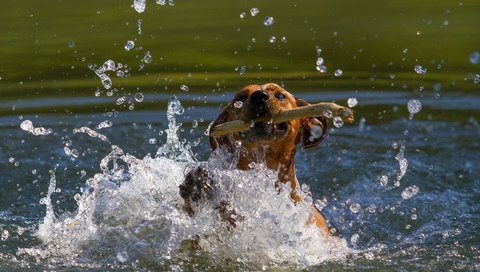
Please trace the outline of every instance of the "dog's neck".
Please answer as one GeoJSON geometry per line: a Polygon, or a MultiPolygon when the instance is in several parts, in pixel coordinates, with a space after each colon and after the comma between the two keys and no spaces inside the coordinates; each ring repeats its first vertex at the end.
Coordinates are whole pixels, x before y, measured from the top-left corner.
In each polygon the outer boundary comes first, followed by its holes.
{"type": "Polygon", "coordinates": [[[296,150],[294,145],[292,150],[285,150],[286,147],[292,147],[287,145],[286,145],[280,147],[272,148],[272,146],[268,146],[250,147],[246,148],[242,147],[239,154],[237,168],[244,170],[250,169],[251,163],[262,163],[266,164],[267,168],[278,171],[278,181],[285,183],[290,183],[293,191],[298,187],[298,182],[295,175],[294,158],[296,150]]]}

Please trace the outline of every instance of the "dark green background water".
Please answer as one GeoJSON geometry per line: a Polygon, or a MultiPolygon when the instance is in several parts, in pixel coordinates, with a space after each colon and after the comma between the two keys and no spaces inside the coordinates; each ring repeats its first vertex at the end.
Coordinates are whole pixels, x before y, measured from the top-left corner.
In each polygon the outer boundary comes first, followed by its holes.
{"type": "Polygon", "coordinates": [[[203,131],[218,113],[219,104],[226,103],[240,86],[253,83],[274,82],[284,85],[286,89],[312,102],[333,100],[345,105],[348,97],[358,97],[357,123],[334,132],[322,149],[300,155],[297,161],[300,180],[305,180],[316,197],[325,196],[335,200],[325,211],[348,240],[355,233],[360,233],[359,250],[382,244],[387,247],[373,259],[362,256],[344,263],[327,264],[316,269],[413,270],[478,270],[479,238],[479,158],[480,83],[475,83],[475,76],[480,73],[480,65],[470,62],[470,54],[480,51],[480,1],[474,1],[183,1],[177,0],[174,6],[159,6],[152,0],[147,2],[146,13],[139,14],[131,7],[132,1],[56,1],[3,1],[0,12],[0,170],[1,176],[0,227],[11,234],[7,241],[0,241],[0,260],[20,259],[0,269],[45,268],[44,264],[16,254],[18,247],[28,248],[40,244],[33,234],[45,211],[38,201],[47,190],[50,170],[59,165],[65,170],[56,174],[64,189],[58,197],[59,214],[75,208],[73,196],[86,181],[77,174],[84,169],[89,177],[98,172],[98,163],[109,151],[109,146],[67,134],[75,127],[94,126],[107,118],[116,124],[105,133],[114,144],[139,157],[155,153],[156,145],[149,145],[147,139],[158,136],[158,131],[165,128],[164,113],[168,97],[174,93],[188,109],[183,119],[187,141],[202,139],[195,151],[200,159],[208,157],[208,146],[203,131]],[[371,189],[381,175],[395,176],[398,170],[393,141],[406,146],[406,157],[410,163],[401,188],[389,190],[371,189]],[[101,66],[108,59],[129,65],[129,77],[120,78],[110,73],[115,91],[110,97],[89,65],[101,66]],[[35,137],[19,129],[20,119],[31,119],[35,125],[53,128],[57,133],[48,137],[35,137]],[[392,206],[397,210],[382,214],[365,212],[351,215],[348,205],[352,200],[367,208],[370,204],[389,211],[392,206]],[[73,163],[64,153],[63,145],[70,138],[84,154],[73,163]],[[413,97],[423,103],[422,111],[409,122],[406,104],[413,97]],[[420,186],[420,193],[409,201],[397,202],[401,191],[408,185],[420,186]],[[316,70],[317,47],[329,71],[323,74],[316,70]],[[152,61],[139,69],[146,51],[152,54],[152,61]],[[123,47],[128,40],[135,40],[135,48],[127,52],[123,47]],[[274,16],[275,24],[263,26],[264,16],[274,16]],[[427,74],[419,74],[414,71],[415,64],[427,68],[427,74]],[[420,220],[410,221],[412,208],[416,208],[420,220]],[[189,134],[192,119],[199,121],[199,127],[189,134]],[[145,95],[143,102],[135,102],[134,95],[139,92],[145,95]],[[248,11],[255,6],[261,12],[253,18],[248,11]],[[142,34],[138,34],[137,20],[142,19],[142,34]],[[336,69],[344,71],[340,77],[333,76],[336,69]],[[118,105],[117,99],[124,96],[127,102],[118,105]],[[180,85],[188,85],[189,92],[180,89],[180,85]],[[275,44],[268,41],[273,35],[277,38],[275,44]],[[317,180],[328,180],[320,187],[317,180]],[[27,228],[21,235],[19,226],[27,228]],[[311,162],[314,157],[322,163],[311,162]]]}

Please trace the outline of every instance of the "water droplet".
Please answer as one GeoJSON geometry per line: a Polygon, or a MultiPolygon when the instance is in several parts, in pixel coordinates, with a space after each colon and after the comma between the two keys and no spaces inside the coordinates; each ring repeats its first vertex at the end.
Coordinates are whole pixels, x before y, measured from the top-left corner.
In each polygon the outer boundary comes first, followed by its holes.
{"type": "Polygon", "coordinates": [[[27,120],[23,121],[20,125],[21,129],[28,132],[28,131],[32,131],[34,127],[32,122],[30,120],[27,120]]]}
{"type": "Polygon", "coordinates": [[[323,116],[327,118],[333,118],[333,114],[332,111],[328,110],[324,110],[326,111],[323,111],[323,116]]]}
{"type": "Polygon", "coordinates": [[[138,19],[137,24],[137,33],[140,35],[144,34],[142,32],[142,19],[138,19]]]}
{"type": "Polygon", "coordinates": [[[186,85],[181,85],[180,88],[182,91],[187,92],[189,91],[189,87],[186,85]]]}
{"type": "Polygon", "coordinates": [[[247,13],[243,12],[241,13],[240,14],[240,18],[243,19],[245,18],[246,14],[247,13]]]}
{"type": "Polygon", "coordinates": [[[15,158],[11,157],[9,159],[9,163],[14,163],[15,162],[15,158]]]}
{"type": "Polygon", "coordinates": [[[3,230],[2,232],[1,239],[2,241],[6,241],[9,237],[10,234],[8,230],[3,230]]]}
{"type": "Polygon", "coordinates": [[[343,73],[344,72],[340,69],[336,69],[334,73],[335,77],[340,77],[343,73]]]}
{"type": "Polygon", "coordinates": [[[352,235],[350,240],[352,244],[356,244],[357,243],[359,238],[359,234],[356,233],[352,235]]]}
{"type": "Polygon", "coordinates": [[[319,66],[316,66],[316,70],[320,72],[321,73],[326,73],[327,71],[327,67],[323,65],[319,66]]]}
{"type": "Polygon", "coordinates": [[[100,74],[99,76],[101,80],[102,84],[103,85],[105,89],[110,89],[112,86],[112,82],[109,76],[105,74],[100,74]]]}
{"type": "Polygon", "coordinates": [[[286,37],[284,36],[281,37],[281,42],[284,43],[286,43],[288,41],[286,37]]]}
{"type": "Polygon", "coordinates": [[[317,66],[322,66],[324,63],[324,59],[322,57],[318,57],[316,61],[317,66]]]}
{"type": "Polygon", "coordinates": [[[419,189],[416,185],[412,185],[404,189],[405,190],[401,193],[401,197],[406,200],[407,199],[409,199],[416,195],[419,191],[419,189]]]}
{"type": "Polygon", "coordinates": [[[174,0],[170,0],[168,1],[170,6],[174,6],[175,4],[174,0]]]}
{"type": "Polygon", "coordinates": [[[480,53],[478,52],[472,52],[469,57],[470,62],[473,64],[478,64],[480,61],[480,53]]]}
{"type": "Polygon", "coordinates": [[[242,75],[246,72],[246,66],[240,66],[242,67],[237,67],[235,70],[239,72],[241,76],[242,75]]]}
{"type": "Polygon", "coordinates": [[[324,199],[317,199],[314,204],[317,209],[321,211],[322,209],[326,207],[328,202],[326,198],[322,198],[324,199]]]}
{"type": "Polygon", "coordinates": [[[395,149],[397,149],[399,145],[398,144],[397,142],[393,142],[392,144],[392,148],[395,149]]]}
{"type": "Polygon", "coordinates": [[[263,24],[266,26],[272,26],[270,25],[274,24],[274,18],[269,16],[266,16],[264,19],[263,24]]]}
{"type": "Polygon", "coordinates": [[[410,114],[411,117],[413,117],[413,115],[420,112],[422,108],[422,105],[420,101],[416,99],[410,99],[407,104],[408,110],[410,114]]]}
{"type": "Polygon", "coordinates": [[[344,122],[340,116],[337,116],[333,118],[333,123],[335,127],[339,128],[343,126],[344,124],[344,122]]]}
{"type": "Polygon", "coordinates": [[[420,65],[415,65],[414,70],[417,74],[423,75],[427,73],[427,69],[423,67],[420,65]]]}
{"type": "Polygon", "coordinates": [[[348,98],[347,103],[350,108],[351,108],[355,107],[358,103],[358,102],[357,98],[348,98]]]}
{"type": "Polygon", "coordinates": [[[69,47],[71,48],[75,46],[75,42],[73,41],[69,41],[68,44],[69,47]]]}
{"type": "Polygon", "coordinates": [[[138,102],[142,102],[144,99],[144,95],[142,93],[138,92],[134,95],[134,98],[137,103],[138,102]]]}
{"type": "Polygon", "coordinates": [[[408,50],[406,47],[405,50],[404,48],[402,52],[405,54],[409,53],[408,52],[408,50]]]}
{"type": "Polygon", "coordinates": [[[145,10],[146,4],[146,0],[134,0],[133,5],[134,9],[139,13],[143,13],[145,10]]]}
{"type": "Polygon", "coordinates": [[[100,129],[112,127],[113,123],[111,121],[107,120],[106,120],[102,122],[95,127],[98,129],[100,129]]]}
{"type": "Polygon", "coordinates": [[[382,175],[379,180],[381,186],[386,186],[388,183],[388,176],[386,175],[382,175]]]}
{"type": "Polygon", "coordinates": [[[157,139],[153,138],[149,138],[151,139],[148,139],[148,143],[153,145],[157,143],[157,139]]]}
{"type": "Polygon", "coordinates": [[[121,105],[122,104],[126,101],[126,97],[123,96],[123,97],[118,98],[116,102],[117,105],[121,105]]]}
{"type": "Polygon", "coordinates": [[[241,108],[243,106],[243,102],[241,101],[238,101],[234,102],[234,107],[237,108],[241,108]]]}
{"type": "Polygon", "coordinates": [[[128,261],[129,257],[127,252],[125,251],[120,251],[122,252],[117,252],[116,257],[116,258],[120,263],[124,263],[128,261]]]}
{"type": "Polygon", "coordinates": [[[475,74],[473,77],[473,82],[476,84],[480,83],[480,74],[475,74]]]}
{"type": "Polygon", "coordinates": [[[310,132],[312,136],[316,139],[321,138],[323,134],[323,128],[319,126],[314,126],[312,127],[310,132]]]}
{"type": "Polygon", "coordinates": [[[156,4],[161,5],[162,5],[162,6],[166,4],[166,0],[156,0],[156,4]]]}
{"type": "Polygon", "coordinates": [[[276,41],[276,37],[275,36],[271,36],[269,39],[270,44],[271,43],[275,43],[276,41]]]}
{"type": "Polygon", "coordinates": [[[129,51],[134,48],[135,44],[134,41],[128,40],[124,47],[124,49],[127,51],[129,51]]]}
{"type": "Polygon", "coordinates": [[[351,212],[356,213],[358,213],[361,209],[361,205],[356,203],[355,203],[351,205],[350,208],[351,212]]]}
{"type": "Polygon", "coordinates": [[[145,52],[145,54],[142,60],[145,63],[151,63],[152,59],[152,57],[150,53],[150,51],[146,51],[148,52],[145,52]]]}
{"type": "Polygon", "coordinates": [[[235,141],[234,145],[235,145],[236,148],[240,148],[242,146],[242,142],[240,141],[235,141]]]}
{"type": "Polygon", "coordinates": [[[417,220],[418,218],[417,214],[412,214],[411,217],[412,220],[417,220]]]}
{"type": "Polygon", "coordinates": [[[251,16],[255,16],[259,13],[259,9],[254,7],[254,9],[253,7],[250,11],[251,16]]]}

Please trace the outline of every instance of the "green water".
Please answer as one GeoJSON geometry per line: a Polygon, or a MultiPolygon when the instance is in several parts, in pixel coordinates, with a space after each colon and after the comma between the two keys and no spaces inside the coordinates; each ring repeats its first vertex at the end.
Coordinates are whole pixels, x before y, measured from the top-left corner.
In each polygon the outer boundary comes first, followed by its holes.
{"type": "MultiPolygon", "coordinates": [[[[480,84],[473,84],[472,75],[479,72],[480,66],[470,63],[469,54],[480,50],[480,2],[474,1],[307,1],[177,1],[173,7],[156,5],[154,1],[148,1],[145,13],[138,14],[131,6],[130,1],[54,1],[5,1],[0,12],[2,23],[0,39],[0,95],[2,100],[28,97],[91,96],[97,86],[101,86],[99,78],[88,68],[89,64],[100,65],[109,59],[129,65],[131,70],[129,78],[112,78],[114,87],[127,92],[135,92],[138,87],[143,92],[178,92],[181,84],[187,84],[192,92],[208,93],[214,90],[235,89],[248,83],[271,81],[283,83],[291,90],[416,90],[422,87],[430,91],[436,83],[442,83],[442,91],[477,91],[480,84]],[[316,47],[320,48],[329,72],[321,73],[315,69],[317,56],[316,47]],[[138,68],[145,51],[150,51],[153,59],[141,72],[138,68]],[[135,41],[136,47],[127,53],[123,48],[128,39],[135,41]],[[262,22],[265,16],[271,16],[276,20],[272,26],[264,26],[262,22]],[[415,64],[428,69],[424,76],[414,72],[415,64]],[[142,19],[142,35],[137,32],[137,19],[142,19]],[[249,11],[256,6],[260,12],[254,18],[249,11]],[[335,69],[342,69],[342,77],[334,77],[335,69]],[[268,42],[271,35],[276,37],[276,43],[268,42]],[[243,66],[247,69],[243,74],[236,70],[243,66]],[[246,13],[245,18],[239,18],[242,12],[246,13]]],[[[9,109],[2,108],[2,114],[9,114],[9,109]]]]}

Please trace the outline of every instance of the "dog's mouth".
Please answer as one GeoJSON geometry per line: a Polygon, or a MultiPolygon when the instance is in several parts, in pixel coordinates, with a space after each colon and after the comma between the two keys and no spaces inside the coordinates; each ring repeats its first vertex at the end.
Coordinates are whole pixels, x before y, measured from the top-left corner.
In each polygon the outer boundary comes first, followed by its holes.
{"type": "Polygon", "coordinates": [[[270,140],[282,139],[286,134],[288,130],[288,124],[285,122],[280,123],[264,122],[255,122],[248,131],[244,131],[239,133],[241,139],[247,141],[270,140]]]}

